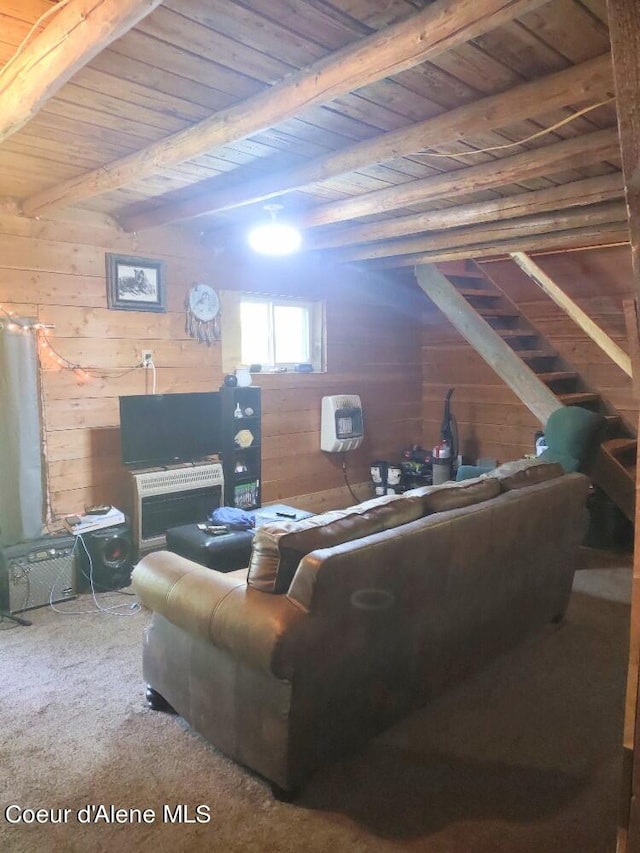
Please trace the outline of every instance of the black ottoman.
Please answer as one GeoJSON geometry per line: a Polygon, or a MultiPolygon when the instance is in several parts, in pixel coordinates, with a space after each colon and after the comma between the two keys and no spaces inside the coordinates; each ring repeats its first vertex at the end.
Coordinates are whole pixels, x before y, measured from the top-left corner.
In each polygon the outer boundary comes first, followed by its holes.
{"type": "Polygon", "coordinates": [[[199,529],[197,524],[188,524],[168,529],[166,533],[167,550],[171,551],[209,568],[224,573],[247,567],[249,563],[253,538],[253,531],[231,531],[223,535],[214,536],[199,529]]]}
{"type": "MultiPolygon", "coordinates": [[[[231,531],[226,534],[214,536],[200,529],[196,523],[167,528],[166,535],[167,550],[171,551],[209,568],[225,573],[249,566],[254,531],[231,531]]],[[[246,513],[254,517],[256,528],[275,521],[295,521],[310,517],[313,513],[295,508],[285,504],[272,504],[246,513]]]]}

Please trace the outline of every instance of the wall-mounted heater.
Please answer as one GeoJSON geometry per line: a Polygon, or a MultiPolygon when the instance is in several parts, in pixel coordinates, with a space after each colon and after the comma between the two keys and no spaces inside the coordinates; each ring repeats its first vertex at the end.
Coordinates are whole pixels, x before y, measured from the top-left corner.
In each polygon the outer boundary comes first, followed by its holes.
{"type": "Polygon", "coordinates": [[[336,395],[322,397],[321,422],[321,450],[329,452],[343,452],[356,449],[362,444],[364,434],[363,427],[363,415],[360,397],[356,395],[336,395]]]}

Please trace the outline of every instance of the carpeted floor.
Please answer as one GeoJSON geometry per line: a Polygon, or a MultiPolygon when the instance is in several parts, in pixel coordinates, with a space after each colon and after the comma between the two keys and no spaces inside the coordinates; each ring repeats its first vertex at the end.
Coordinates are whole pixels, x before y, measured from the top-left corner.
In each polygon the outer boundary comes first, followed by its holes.
{"type": "MultiPolygon", "coordinates": [[[[100,612],[64,616],[44,607],[29,613],[33,626],[16,628],[0,622],[2,689],[0,696],[0,849],[9,853],[40,851],[138,851],[158,853],[189,851],[323,851],[425,851],[429,853],[607,853],[615,849],[629,606],[576,591],[564,624],[546,627],[512,652],[376,739],[364,752],[318,771],[293,805],[274,801],[266,784],[213,749],[176,717],[147,709],[140,674],[141,638],[149,614],[118,616],[100,612]],[[152,823],[81,823],[86,805],[155,811],[152,823]],[[66,824],[10,824],[4,812],[11,803],[22,808],[69,809],[66,824]],[[163,823],[163,806],[185,805],[192,821],[198,805],[208,806],[209,823],[163,823]]],[[[90,596],[57,606],[66,610],[91,610],[90,596]]],[[[116,595],[104,604],[126,600],[116,595]]]]}

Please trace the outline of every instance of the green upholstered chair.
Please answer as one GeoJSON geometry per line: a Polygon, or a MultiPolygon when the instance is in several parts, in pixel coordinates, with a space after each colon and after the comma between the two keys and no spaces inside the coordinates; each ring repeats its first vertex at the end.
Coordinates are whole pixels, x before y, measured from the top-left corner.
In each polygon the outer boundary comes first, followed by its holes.
{"type": "Polygon", "coordinates": [[[485,466],[473,465],[460,465],[457,470],[456,475],[456,481],[460,482],[464,480],[477,477],[484,473],[488,473],[494,468],[485,466]]]}
{"type": "MultiPolygon", "coordinates": [[[[565,406],[556,410],[549,416],[544,431],[547,448],[537,459],[539,461],[558,462],[566,473],[578,471],[586,472],[598,446],[603,439],[606,423],[603,415],[577,406],[565,406]]],[[[480,466],[464,465],[458,468],[456,480],[462,480],[478,476],[491,470],[480,466]]]]}
{"type": "Polygon", "coordinates": [[[545,428],[545,437],[547,449],[537,458],[541,461],[559,462],[566,473],[587,470],[597,448],[604,436],[606,422],[603,415],[577,406],[567,406],[558,409],[549,416],[545,428]]]}

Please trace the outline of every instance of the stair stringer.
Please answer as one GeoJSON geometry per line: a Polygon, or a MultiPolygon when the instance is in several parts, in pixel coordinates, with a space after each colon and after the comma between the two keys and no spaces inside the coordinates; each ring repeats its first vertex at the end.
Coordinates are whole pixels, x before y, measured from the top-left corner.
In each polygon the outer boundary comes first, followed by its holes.
{"type": "Polygon", "coordinates": [[[561,356],[546,338],[482,267],[471,261],[442,265],[447,271],[428,265],[416,266],[416,277],[420,286],[456,328],[536,417],[543,427],[550,413],[564,404],[581,404],[601,412],[608,421],[607,434],[587,472],[631,521],[635,519],[635,447],[630,465],[630,445],[619,440],[635,438],[635,429],[597,390],[590,387],[571,364],[561,356]],[[486,300],[488,307],[500,299],[501,307],[482,309],[485,316],[494,317],[494,326],[485,319],[473,302],[486,300]],[[575,385],[570,394],[566,391],[569,380],[575,385]],[[522,350],[515,349],[506,341],[522,345],[522,350]],[[484,281],[490,288],[478,287],[478,281],[484,281]],[[460,282],[466,280],[473,286],[465,288],[460,282]],[[560,385],[554,392],[548,383],[560,385]],[[520,367],[514,366],[513,356],[520,367]],[[546,393],[540,391],[541,384],[546,393]]]}

